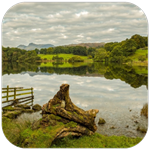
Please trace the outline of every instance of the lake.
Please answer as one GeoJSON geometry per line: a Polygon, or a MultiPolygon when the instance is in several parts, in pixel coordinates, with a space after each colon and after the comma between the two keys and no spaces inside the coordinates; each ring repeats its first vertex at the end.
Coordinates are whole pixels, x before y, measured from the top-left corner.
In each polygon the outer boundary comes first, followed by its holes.
{"type": "Polygon", "coordinates": [[[57,92],[61,84],[66,83],[70,85],[70,96],[73,103],[79,107],[85,110],[94,109],[99,109],[96,119],[97,124],[100,117],[106,119],[106,124],[102,125],[97,125],[98,127],[97,132],[106,135],[123,135],[133,137],[144,137],[146,134],[136,130],[139,124],[141,124],[147,128],[147,119],[140,116],[140,112],[144,104],[148,102],[148,73],[147,75],[148,69],[147,67],[133,67],[125,65],[114,64],[92,63],[77,63],[73,64],[65,63],[41,63],[35,64],[23,63],[10,63],[4,62],[2,68],[2,87],[6,87],[8,85],[11,87],[22,87],[27,88],[34,87],[34,104],[38,103],[38,104],[42,105],[48,102],[57,92]]]}

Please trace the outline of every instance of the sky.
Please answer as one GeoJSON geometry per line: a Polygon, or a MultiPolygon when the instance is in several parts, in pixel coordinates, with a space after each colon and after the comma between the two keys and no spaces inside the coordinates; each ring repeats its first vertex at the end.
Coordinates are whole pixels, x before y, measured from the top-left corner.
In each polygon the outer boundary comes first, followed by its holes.
{"type": "Polygon", "coordinates": [[[20,3],[15,5],[8,10],[3,18],[2,23],[2,45],[6,47],[16,47],[21,44],[26,45],[26,47],[29,43],[42,44],[52,44],[56,46],[62,45],[82,43],[88,43],[111,42],[119,42],[128,38],[135,34],[139,34],[143,36],[148,36],[148,26],[147,19],[144,13],[140,8],[135,5],[131,3],[124,2],[116,3],[104,3],[100,2],[94,3],[68,3],[51,3],[53,2],[45,3],[33,3],[29,2],[27,3],[20,3]]]}

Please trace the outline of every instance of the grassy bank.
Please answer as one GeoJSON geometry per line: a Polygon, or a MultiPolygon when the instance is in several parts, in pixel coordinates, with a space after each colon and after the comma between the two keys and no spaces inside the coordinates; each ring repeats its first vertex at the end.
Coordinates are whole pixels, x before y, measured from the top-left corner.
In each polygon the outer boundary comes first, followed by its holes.
{"type": "Polygon", "coordinates": [[[45,128],[38,130],[32,130],[33,126],[33,122],[29,120],[21,121],[11,120],[7,118],[3,118],[2,123],[3,131],[7,139],[13,144],[19,147],[34,148],[32,147],[41,148],[50,148],[48,147],[55,148],[118,148],[131,147],[139,143],[142,139],[143,138],[133,138],[122,136],[106,136],[96,133],[90,136],[83,136],[79,138],[68,137],[57,140],[55,140],[51,146],[51,142],[50,142],[54,135],[55,131],[57,132],[57,129],[62,127],[64,126],[64,125],[60,123],[55,127],[49,126],[45,128]]]}
{"type": "Polygon", "coordinates": [[[105,136],[98,133],[94,133],[93,135],[89,136],[83,136],[79,138],[67,137],[60,140],[54,141],[51,147],[54,148],[128,148],[136,145],[143,139],[139,138],[131,138],[123,136],[105,136]]]}
{"type": "Polygon", "coordinates": [[[127,62],[128,65],[137,66],[148,66],[148,49],[142,50],[144,49],[139,49],[135,52],[136,53],[128,57],[131,61],[132,59],[132,62],[127,62]],[[146,57],[146,60],[142,62],[142,61],[139,60],[139,57],[142,56],[146,57]]]}
{"type": "MultiPolygon", "coordinates": [[[[57,55],[55,54],[45,54],[47,55],[43,54],[38,54],[39,57],[41,57],[41,59],[47,58],[45,59],[49,60],[53,60],[51,59],[57,55]]],[[[58,54],[59,57],[63,57],[64,59],[65,60],[71,59],[70,58],[75,56],[79,56],[79,55],[67,54],[60,54],[62,53],[58,54]]],[[[84,58],[84,61],[90,62],[94,62],[93,61],[92,59],[88,59],[88,57],[86,56],[80,56],[83,60],[84,58]]]]}

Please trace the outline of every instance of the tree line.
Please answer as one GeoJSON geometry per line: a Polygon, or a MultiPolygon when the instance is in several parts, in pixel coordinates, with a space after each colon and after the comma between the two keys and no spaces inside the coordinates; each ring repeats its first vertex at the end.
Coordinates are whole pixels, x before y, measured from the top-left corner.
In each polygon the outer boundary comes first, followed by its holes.
{"type": "Polygon", "coordinates": [[[35,60],[39,60],[41,59],[37,54],[35,50],[28,51],[17,48],[13,48],[7,47],[8,48],[2,47],[2,61],[14,62],[18,61],[19,62],[26,62],[24,61],[29,62],[34,62],[35,60]]]}
{"type": "Polygon", "coordinates": [[[30,51],[24,50],[17,48],[3,47],[2,45],[2,60],[5,61],[16,61],[20,62],[25,61],[30,62],[42,59],[37,55],[40,54],[56,54],[56,57],[58,57],[57,54],[62,53],[67,54],[71,54],[83,56],[88,56],[88,54],[90,58],[94,57],[94,53],[95,55],[96,48],[88,48],[80,46],[70,46],[68,47],[64,46],[52,47],[39,49],[31,50],[30,51]]]}
{"type": "MultiPolygon", "coordinates": [[[[110,62],[118,62],[127,61],[127,57],[134,54],[135,53],[137,49],[145,47],[149,46],[148,45],[148,37],[144,37],[137,34],[135,34],[129,39],[119,42],[114,42],[106,43],[103,47],[96,49],[98,48],[89,48],[81,46],[61,46],[45,48],[32,50],[28,51],[17,48],[3,47],[2,48],[2,60],[5,61],[14,61],[23,62],[21,61],[31,62],[42,59],[37,55],[40,54],[56,54],[56,55],[60,53],[69,54],[71,54],[83,56],[88,56],[89,59],[93,58],[94,61],[99,62],[103,61],[110,62]]],[[[142,60],[146,59],[144,57],[140,59],[142,60]]]]}
{"type": "Polygon", "coordinates": [[[104,46],[104,48],[97,49],[95,53],[94,60],[95,61],[102,61],[119,62],[128,61],[128,58],[126,57],[133,55],[136,51],[137,50],[141,48],[147,47],[148,45],[148,37],[144,37],[137,34],[133,35],[130,39],[123,40],[125,41],[118,42],[114,42],[106,43],[104,46]]]}

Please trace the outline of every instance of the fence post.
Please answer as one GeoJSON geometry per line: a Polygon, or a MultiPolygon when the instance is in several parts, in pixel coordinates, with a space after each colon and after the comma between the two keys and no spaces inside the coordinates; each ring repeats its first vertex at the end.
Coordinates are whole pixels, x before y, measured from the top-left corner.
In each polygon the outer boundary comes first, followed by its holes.
{"type": "Polygon", "coordinates": [[[9,85],[7,85],[7,96],[6,100],[8,101],[9,89],[9,85]]]}
{"type": "Polygon", "coordinates": [[[16,88],[14,88],[14,99],[16,99],[16,88]]]}
{"type": "Polygon", "coordinates": [[[33,88],[31,86],[31,91],[32,99],[33,101],[33,88]]]}

